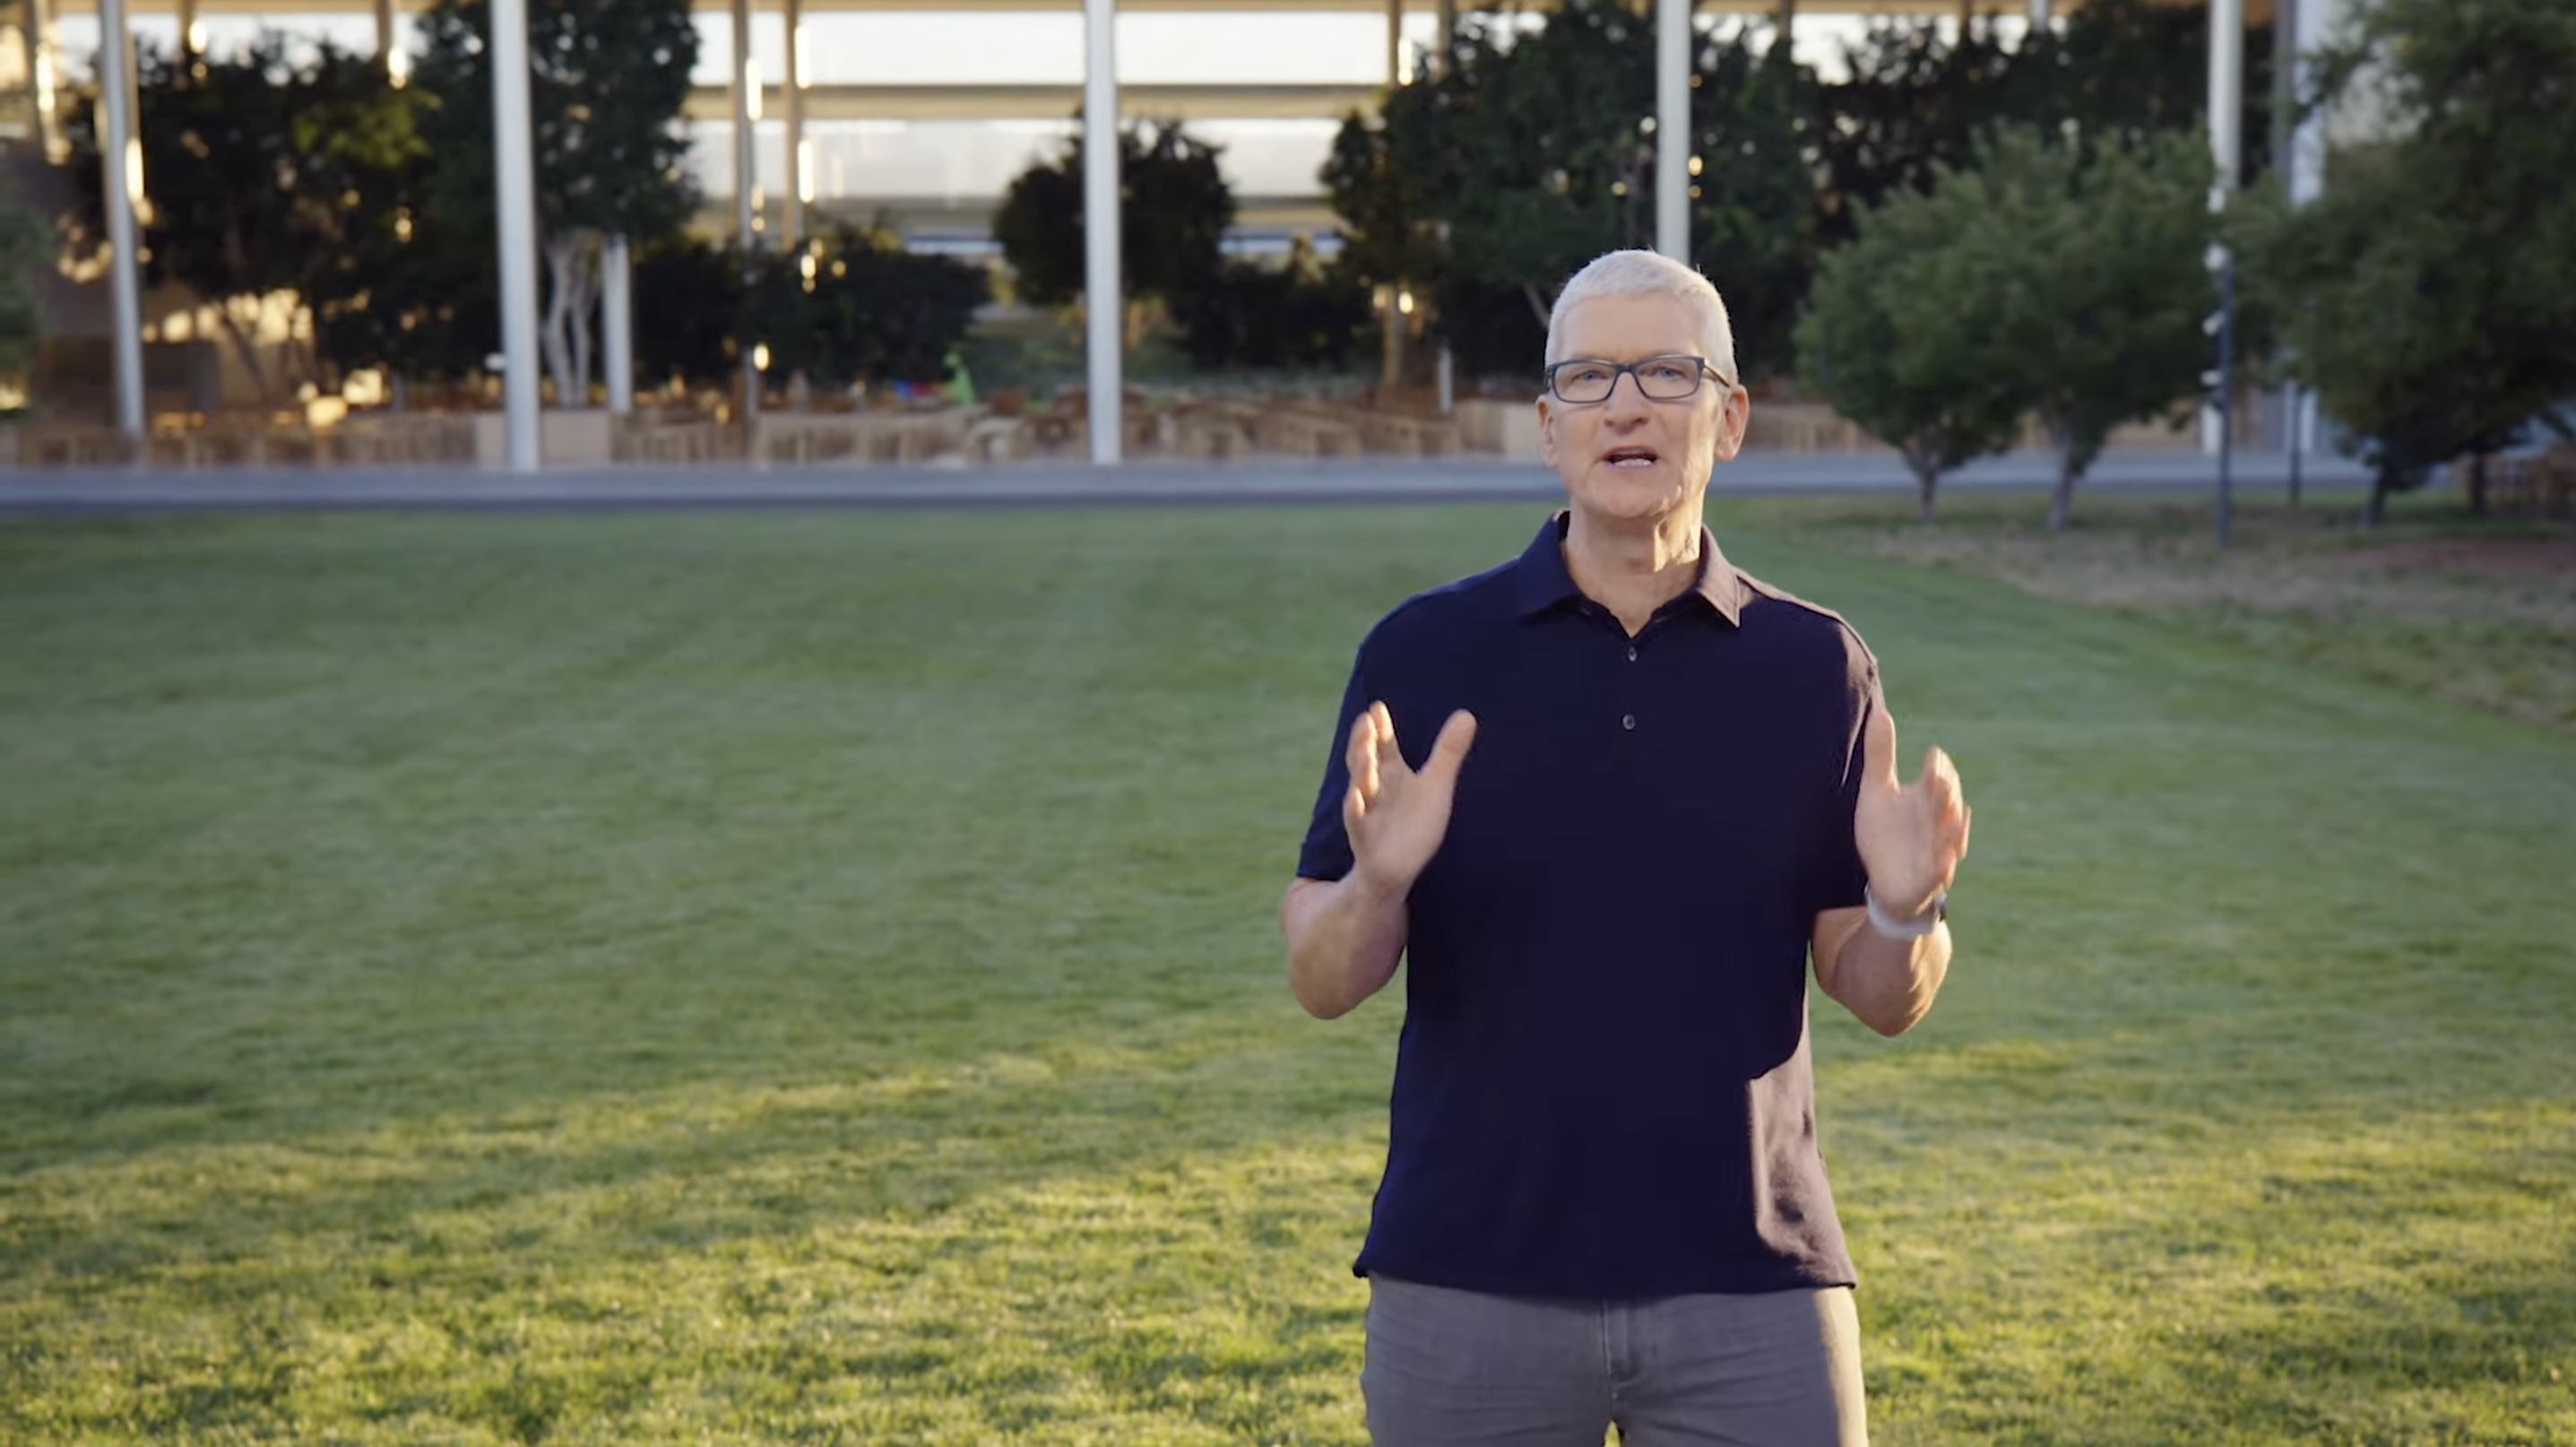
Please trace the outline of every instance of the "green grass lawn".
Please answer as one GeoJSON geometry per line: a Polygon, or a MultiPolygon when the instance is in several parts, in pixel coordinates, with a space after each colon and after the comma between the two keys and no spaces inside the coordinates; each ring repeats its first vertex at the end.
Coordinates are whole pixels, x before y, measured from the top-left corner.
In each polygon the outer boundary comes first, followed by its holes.
{"type": "MultiPolygon", "coordinates": [[[[1509,509],[303,519],[0,524],[0,1441],[1358,1443],[1362,1286],[1348,1275],[1375,1180],[1399,999],[1318,1025],[1286,995],[1274,924],[1352,645],[1388,603],[1521,547],[1537,514],[1509,509]]],[[[1960,956],[1942,1003],[1911,1037],[1884,1043],[1818,1002],[1823,1137],[1859,1262],[1874,1428],[1881,1444],[2565,1443],[2576,1440],[2576,741],[2154,619],[2064,606],[1985,580],[1730,526],[1717,517],[1737,560],[1854,618],[1882,656],[1907,744],[1950,747],[1984,823],[1953,911],[1960,956]]]]}
{"type": "Polygon", "coordinates": [[[2398,496],[2381,526],[2360,527],[2350,495],[2289,507],[2276,491],[2241,498],[2229,548],[2215,546],[2207,497],[2108,494],[2082,499],[2073,528],[2053,536],[2042,525],[2045,500],[2029,494],[1966,494],[1943,501],[1938,525],[1918,526],[1879,497],[1803,498],[1754,505],[1747,513],[1775,531],[1866,556],[1955,569],[2003,580],[2044,598],[2143,614],[2291,664],[2325,667],[2576,735],[2576,527],[2563,520],[2467,517],[2456,499],[2431,491],[2398,496]]]}

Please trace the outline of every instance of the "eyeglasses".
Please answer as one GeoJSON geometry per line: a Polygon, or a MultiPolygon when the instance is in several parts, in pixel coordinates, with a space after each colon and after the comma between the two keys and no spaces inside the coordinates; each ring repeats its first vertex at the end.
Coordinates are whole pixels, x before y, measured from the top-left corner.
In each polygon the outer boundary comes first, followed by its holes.
{"type": "Polygon", "coordinates": [[[1561,402],[1583,406],[1608,401],[1621,375],[1633,376],[1640,394],[1649,400],[1674,401],[1694,396],[1707,376],[1732,386],[1733,382],[1715,371],[1702,357],[1683,355],[1653,357],[1625,364],[1596,359],[1573,359],[1549,365],[1545,374],[1548,391],[1561,402]]]}

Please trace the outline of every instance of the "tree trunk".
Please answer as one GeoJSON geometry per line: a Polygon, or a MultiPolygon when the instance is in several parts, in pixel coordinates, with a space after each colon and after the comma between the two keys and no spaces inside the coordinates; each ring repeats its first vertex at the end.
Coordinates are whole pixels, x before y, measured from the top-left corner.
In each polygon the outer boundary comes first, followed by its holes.
{"type": "Polygon", "coordinates": [[[319,350],[319,320],[309,307],[298,307],[298,313],[304,322],[305,334],[300,340],[295,338],[292,323],[281,354],[292,362],[293,372],[315,388],[317,395],[339,392],[339,383],[331,374],[319,350]]]}
{"type": "Polygon", "coordinates": [[[1542,298],[1537,287],[1524,283],[1521,289],[1542,332],[1548,328],[1550,322],[1551,304],[1542,298]]]}
{"type": "Polygon", "coordinates": [[[566,393],[569,383],[569,353],[565,325],[566,300],[561,282],[560,260],[554,246],[546,247],[546,258],[549,274],[548,301],[541,325],[540,343],[545,369],[554,381],[559,399],[566,393]]]}
{"type": "Polygon", "coordinates": [[[594,367],[593,331],[597,298],[595,255],[586,249],[575,260],[574,302],[570,321],[574,398],[572,405],[588,407],[594,367]]]}
{"type": "Polygon", "coordinates": [[[261,364],[257,351],[255,332],[246,327],[234,310],[234,300],[228,299],[217,304],[216,311],[224,330],[253,385],[259,402],[264,408],[275,404],[275,391],[269,373],[261,364]]]}
{"type": "Polygon", "coordinates": [[[1917,481],[1919,497],[1918,522],[1928,525],[1934,521],[1936,493],[1940,475],[1936,453],[1930,450],[1918,451],[1910,447],[1901,449],[1905,462],[1917,481]]]}
{"type": "Polygon", "coordinates": [[[2063,430],[2053,427],[2049,430],[2059,458],[2058,476],[2052,494],[2048,525],[2052,533],[2063,531],[2071,520],[2071,502],[2078,478],[2074,460],[2075,454],[2072,440],[2063,430]]]}
{"type": "Polygon", "coordinates": [[[2468,483],[2468,506],[2472,517],[2485,518],[2489,513],[2489,492],[2488,455],[2480,451],[2472,457],[2468,483]]]}
{"type": "Polygon", "coordinates": [[[2383,464],[2375,473],[2371,492],[2366,505],[2362,520],[2365,527],[2376,528],[2384,519],[2387,498],[2392,490],[2393,472],[2389,465],[2383,464]]]}
{"type": "MultiPolygon", "coordinates": [[[[266,302],[264,294],[250,298],[251,314],[247,324],[235,309],[242,299],[237,296],[214,299],[217,316],[255,390],[260,405],[264,408],[275,406],[276,391],[270,372],[261,364],[256,345],[257,322],[266,302]]],[[[248,246],[238,224],[227,226],[222,241],[222,252],[230,275],[240,276],[248,272],[248,246]]]]}
{"type": "Polygon", "coordinates": [[[545,366],[555,385],[557,406],[579,406],[570,337],[575,293],[574,271],[580,242],[577,235],[548,237],[543,249],[548,275],[548,296],[541,337],[545,366]]]}

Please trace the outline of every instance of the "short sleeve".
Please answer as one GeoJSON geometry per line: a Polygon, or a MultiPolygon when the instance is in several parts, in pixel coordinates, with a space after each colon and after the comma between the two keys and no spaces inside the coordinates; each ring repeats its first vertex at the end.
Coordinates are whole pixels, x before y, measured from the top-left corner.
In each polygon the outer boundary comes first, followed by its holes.
{"type": "Polygon", "coordinates": [[[1343,821],[1342,803],[1350,786],[1345,748],[1355,721],[1371,701],[1365,678],[1365,650],[1354,662],[1328,746],[1324,773],[1301,849],[1296,874],[1303,878],[1336,881],[1349,874],[1355,860],[1343,821]]]}
{"type": "Polygon", "coordinates": [[[1857,808],[1866,767],[1866,735],[1874,716],[1885,709],[1875,658],[1848,628],[1847,716],[1850,720],[1835,814],[1838,824],[1821,851],[1817,910],[1864,906],[1867,871],[1858,851],[1856,835],[1857,808]]]}

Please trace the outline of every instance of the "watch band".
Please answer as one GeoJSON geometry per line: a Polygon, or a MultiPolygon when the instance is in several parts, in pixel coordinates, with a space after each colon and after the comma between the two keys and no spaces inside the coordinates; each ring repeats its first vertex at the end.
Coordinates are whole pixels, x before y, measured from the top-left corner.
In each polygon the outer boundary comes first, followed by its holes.
{"type": "Polygon", "coordinates": [[[1946,916],[1946,891],[1936,893],[1929,909],[1916,919],[1909,921],[1901,919],[1887,912],[1873,892],[1865,886],[1864,894],[1869,923],[1883,934],[1895,939],[1910,940],[1926,936],[1939,926],[1946,916]]]}

